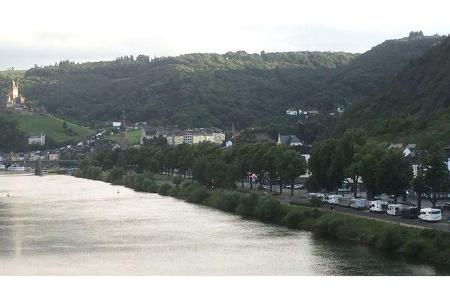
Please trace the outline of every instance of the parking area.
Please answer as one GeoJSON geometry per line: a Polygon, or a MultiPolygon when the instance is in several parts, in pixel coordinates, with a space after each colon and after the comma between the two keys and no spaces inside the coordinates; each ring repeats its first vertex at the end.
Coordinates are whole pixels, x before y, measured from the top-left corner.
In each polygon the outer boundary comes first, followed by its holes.
{"type": "MultiPolygon", "coordinates": [[[[337,206],[336,204],[332,205],[324,203],[320,210],[329,211],[334,211],[342,213],[349,214],[371,219],[379,220],[391,223],[395,223],[404,226],[409,226],[422,228],[426,228],[450,232],[450,223],[448,222],[449,214],[444,212],[442,215],[442,221],[434,223],[426,222],[416,219],[407,219],[400,216],[393,216],[386,213],[372,213],[367,209],[359,210],[348,207],[337,206]]],[[[290,195],[291,191],[283,187],[282,193],[278,195],[274,195],[276,199],[280,201],[280,203],[285,204],[296,203],[303,204],[307,202],[309,198],[309,193],[304,189],[295,189],[293,196],[290,195]]],[[[431,202],[425,199],[422,202],[422,208],[432,206],[431,202]]],[[[279,193],[279,186],[272,186],[272,193],[279,193]]],[[[408,202],[418,205],[413,197],[408,198],[408,202]]],[[[269,193],[268,187],[262,186],[261,192],[269,193]]],[[[439,206],[444,204],[447,202],[440,201],[435,205],[439,206]]],[[[251,188],[249,184],[245,182],[244,187],[247,189],[251,188]]],[[[258,190],[259,185],[253,185],[253,189],[258,190]]]]}

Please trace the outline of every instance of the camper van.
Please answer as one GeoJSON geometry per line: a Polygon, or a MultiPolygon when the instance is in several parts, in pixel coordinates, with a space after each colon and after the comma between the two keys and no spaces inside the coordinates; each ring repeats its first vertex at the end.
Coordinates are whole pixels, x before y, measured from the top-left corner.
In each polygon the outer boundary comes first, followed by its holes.
{"type": "Polygon", "coordinates": [[[375,213],[385,213],[388,207],[388,202],[386,201],[376,200],[374,201],[370,201],[369,206],[369,211],[375,213]]]}
{"type": "Polygon", "coordinates": [[[324,201],[330,204],[339,204],[339,199],[341,196],[334,194],[330,194],[332,195],[327,195],[325,199],[327,199],[324,201]]]}
{"type": "Polygon", "coordinates": [[[326,199],[325,194],[321,193],[309,193],[310,198],[317,198],[321,200],[323,202],[327,202],[326,199]]]}
{"type": "Polygon", "coordinates": [[[419,219],[423,221],[434,222],[438,222],[442,220],[442,214],[440,209],[432,208],[424,208],[420,210],[419,219]]]}
{"type": "Polygon", "coordinates": [[[400,216],[401,214],[401,212],[402,208],[406,205],[402,204],[388,204],[387,213],[388,214],[394,216],[400,216]]]}
{"type": "Polygon", "coordinates": [[[354,198],[350,200],[350,207],[357,209],[362,209],[366,208],[367,204],[367,200],[363,198],[354,198]]]}
{"type": "Polygon", "coordinates": [[[413,206],[408,206],[410,207],[403,207],[401,210],[401,216],[402,218],[415,219],[418,217],[418,208],[413,206]]]}
{"type": "Polygon", "coordinates": [[[350,199],[346,197],[338,195],[340,196],[337,197],[338,201],[338,205],[341,206],[346,207],[350,207],[350,199]]]}

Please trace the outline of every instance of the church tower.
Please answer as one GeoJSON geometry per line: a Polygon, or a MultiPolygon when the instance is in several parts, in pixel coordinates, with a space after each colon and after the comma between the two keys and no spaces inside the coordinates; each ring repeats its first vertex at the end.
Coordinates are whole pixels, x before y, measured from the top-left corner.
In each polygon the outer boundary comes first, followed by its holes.
{"type": "Polygon", "coordinates": [[[14,99],[18,98],[19,96],[19,92],[18,85],[13,78],[12,82],[11,93],[11,98],[14,99]]]}

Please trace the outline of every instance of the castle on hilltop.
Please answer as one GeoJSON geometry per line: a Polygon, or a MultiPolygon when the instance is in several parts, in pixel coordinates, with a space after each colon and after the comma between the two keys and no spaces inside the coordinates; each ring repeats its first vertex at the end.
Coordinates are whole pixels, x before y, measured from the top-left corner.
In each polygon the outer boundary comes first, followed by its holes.
{"type": "Polygon", "coordinates": [[[11,86],[5,98],[4,104],[6,108],[6,109],[23,111],[28,109],[25,97],[21,96],[19,92],[19,87],[15,80],[13,78],[11,85],[11,86]]]}

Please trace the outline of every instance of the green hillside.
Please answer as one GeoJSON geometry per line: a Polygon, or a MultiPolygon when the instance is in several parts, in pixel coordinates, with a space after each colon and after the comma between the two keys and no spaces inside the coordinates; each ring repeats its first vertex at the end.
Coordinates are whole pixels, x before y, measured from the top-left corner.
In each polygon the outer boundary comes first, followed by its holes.
{"type": "Polygon", "coordinates": [[[36,132],[44,132],[48,138],[58,144],[73,141],[78,141],[83,138],[92,135],[94,132],[90,129],[66,121],[67,127],[63,128],[64,120],[48,115],[28,115],[8,114],[4,119],[17,121],[19,129],[26,135],[36,132]]]}
{"type": "Polygon", "coordinates": [[[443,145],[450,143],[450,37],[447,37],[443,42],[428,50],[424,55],[405,66],[395,77],[391,82],[378,92],[376,96],[368,98],[356,104],[345,114],[337,126],[338,130],[351,127],[362,127],[368,130],[369,134],[381,140],[400,141],[415,143],[419,143],[425,146],[430,144],[443,145]]]}
{"type": "MultiPolygon", "coordinates": [[[[130,129],[128,130],[127,131],[126,138],[126,142],[128,145],[132,145],[139,144],[140,141],[143,134],[143,130],[141,129],[130,129]]],[[[116,134],[112,134],[108,136],[106,136],[106,139],[119,143],[119,135],[118,133],[116,134]]]]}
{"type": "MultiPolygon", "coordinates": [[[[23,92],[27,98],[37,102],[54,114],[71,119],[77,119],[85,123],[92,121],[106,121],[120,118],[123,109],[129,119],[135,121],[147,121],[153,124],[163,125],[168,124],[183,127],[205,127],[209,126],[230,127],[233,121],[243,127],[259,122],[264,124],[274,116],[281,114],[293,103],[301,102],[311,89],[315,89],[336,68],[350,62],[357,55],[346,53],[311,52],[267,53],[251,54],[242,51],[228,54],[193,54],[149,60],[146,56],[120,58],[114,61],[77,64],[64,61],[57,65],[27,70],[23,83],[23,92]]],[[[315,108],[322,104],[312,104],[315,108]]]]}

